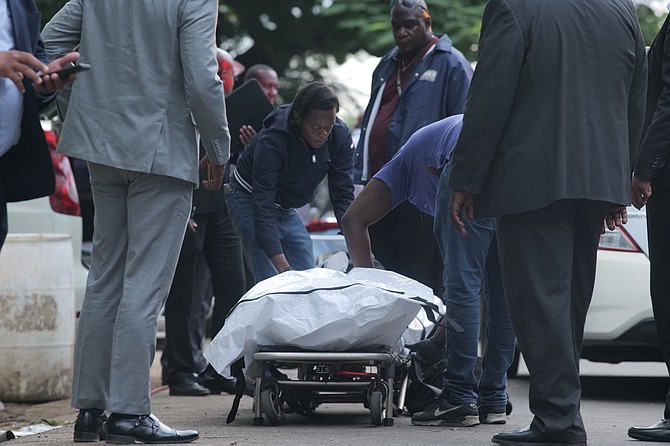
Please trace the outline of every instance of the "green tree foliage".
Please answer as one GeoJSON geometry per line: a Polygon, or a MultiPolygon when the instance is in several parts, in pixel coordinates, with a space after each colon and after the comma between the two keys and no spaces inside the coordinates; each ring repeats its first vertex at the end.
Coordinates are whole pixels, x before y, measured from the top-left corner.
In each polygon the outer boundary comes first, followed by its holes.
{"type": "MultiPolygon", "coordinates": [[[[282,71],[289,67],[293,58],[316,54],[331,55],[340,63],[347,55],[363,50],[375,56],[381,56],[394,45],[389,22],[389,4],[387,0],[229,0],[222,3],[218,33],[219,43],[233,53],[244,52],[238,59],[246,65],[262,61],[278,68],[282,71]],[[252,40],[254,44],[249,51],[245,48],[252,40]]],[[[485,0],[427,0],[433,21],[433,28],[436,34],[448,33],[456,48],[460,49],[470,61],[475,61],[477,46],[485,0]]],[[[648,44],[658,30],[665,16],[657,14],[645,4],[637,5],[640,24],[648,44]]]]}
{"type": "MultiPolygon", "coordinates": [[[[299,86],[305,82],[320,79],[329,57],[340,63],[349,55],[363,50],[372,55],[381,56],[394,46],[389,20],[390,9],[388,0],[229,0],[221,3],[217,37],[220,45],[235,55],[239,61],[248,66],[257,63],[266,63],[276,68],[283,78],[281,96],[290,100],[299,86]]],[[[476,46],[484,4],[482,0],[428,0],[429,8],[433,21],[433,29],[436,34],[448,33],[456,46],[472,60],[475,56],[476,46]]],[[[346,90],[345,86],[333,85],[340,93],[346,90]]]]}
{"type": "MultiPolygon", "coordinates": [[[[221,0],[217,36],[219,44],[233,53],[247,66],[256,63],[267,63],[282,71],[290,67],[292,58],[316,54],[333,56],[339,63],[349,54],[364,50],[373,55],[380,56],[393,46],[389,22],[389,4],[386,0],[221,0]]],[[[428,0],[434,31],[439,34],[447,32],[456,46],[473,62],[476,58],[476,49],[485,0],[428,0]]],[[[658,30],[665,16],[657,14],[645,4],[637,6],[639,21],[648,44],[658,30]]],[[[37,0],[44,24],[65,4],[67,0],[37,0]]]]}
{"type": "Polygon", "coordinates": [[[59,9],[60,10],[65,3],[67,3],[67,0],[36,0],[38,8],[41,13],[42,22],[43,27],[59,9]]]}
{"type": "MultiPolygon", "coordinates": [[[[341,62],[349,55],[362,50],[379,57],[394,45],[390,29],[388,0],[220,0],[217,44],[228,50],[247,67],[257,63],[265,63],[274,67],[283,79],[281,97],[292,98],[297,86],[307,81],[320,79],[329,59],[341,62]]],[[[436,34],[448,33],[455,47],[462,51],[470,61],[476,60],[477,44],[485,0],[427,0],[433,23],[433,29],[436,34]]],[[[645,5],[638,5],[638,16],[647,44],[652,40],[664,18],[645,5]]],[[[67,0],[37,0],[45,24],[67,0]]]]}
{"type": "Polygon", "coordinates": [[[654,10],[643,4],[639,4],[637,7],[638,20],[647,45],[649,45],[660,28],[665,18],[666,14],[657,14],[654,10]]]}
{"type": "MultiPolygon", "coordinates": [[[[364,50],[373,55],[380,56],[394,45],[390,29],[389,16],[390,8],[387,0],[234,0],[229,0],[220,6],[221,12],[218,33],[219,40],[224,47],[234,53],[240,46],[244,49],[246,35],[252,39],[255,45],[238,58],[244,64],[261,60],[281,69],[286,67],[293,56],[316,53],[332,55],[339,63],[349,54],[364,50]]],[[[462,50],[470,60],[474,58],[475,43],[478,37],[484,4],[483,0],[428,0],[429,7],[433,20],[434,31],[439,34],[446,32],[451,36],[455,46],[462,50]]]]}

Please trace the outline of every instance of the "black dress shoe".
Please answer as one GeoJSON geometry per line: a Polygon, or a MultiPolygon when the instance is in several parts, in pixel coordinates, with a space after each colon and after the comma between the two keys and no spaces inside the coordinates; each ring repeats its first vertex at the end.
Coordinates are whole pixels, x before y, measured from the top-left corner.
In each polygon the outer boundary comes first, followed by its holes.
{"type": "Polygon", "coordinates": [[[640,440],[663,442],[670,442],[670,420],[662,419],[657,423],[648,427],[630,427],[627,434],[632,438],[640,440]]]}
{"type": "Polygon", "coordinates": [[[107,421],[107,417],[102,409],[83,409],[78,412],[74,427],[74,442],[94,442],[102,440],[105,440],[105,433],[106,429],[105,422],[107,421]]]}
{"type": "Polygon", "coordinates": [[[176,396],[202,396],[209,395],[211,392],[199,383],[194,375],[190,374],[184,374],[173,380],[169,385],[169,394],[176,396]]]}
{"type": "Polygon", "coordinates": [[[153,414],[149,415],[141,415],[135,418],[122,418],[111,414],[107,422],[107,427],[106,442],[111,443],[132,444],[136,441],[155,444],[186,443],[194,441],[199,437],[199,432],[191,430],[178,431],[167,426],[158,420],[153,414]]]}
{"type": "MultiPolygon", "coordinates": [[[[229,379],[222,376],[210,365],[208,365],[204,372],[200,374],[198,378],[202,385],[206,388],[213,394],[219,394],[223,392],[228,393],[232,395],[236,395],[236,379],[229,379]]],[[[244,394],[253,397],[254,395],[254,386],[246,382],[244,394]]]]}
{"type": "Polygon", "coordinates": [[[492,439],[492,443],[508,446],[523,446],[527,445],[538,446],[585,446],[587,445],[586,441],[581,441],[569,442],[550,439],[541,436],[530,429],[530,427],[525,428],[520,430],[508,432],[503,432],[495,434],[492,439]]]}
{"type": "MultiPolygon", "coordinates": [[[[221,392],[225,392],[235,396],[236,392],[236,379],[229,379],[222,377],[212,379],[203,381],[203,385],[213,394],[220,394],[221,392]]],[[[254,386],[246,382],[244,390],[244,395],[254,397],[254,386]]]]}

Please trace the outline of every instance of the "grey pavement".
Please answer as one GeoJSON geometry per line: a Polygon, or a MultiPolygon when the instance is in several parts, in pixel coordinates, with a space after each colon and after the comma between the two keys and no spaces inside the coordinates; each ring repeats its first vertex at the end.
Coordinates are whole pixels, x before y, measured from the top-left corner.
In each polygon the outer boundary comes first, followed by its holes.
{"type": "MultiPolygon", "coordinates": [[[[396,416],[392,427],[372,426],[369,411],[360,404],[346,403],[322,405],[316,411],[324,416],[319,419],[309,419],[296,414],[287,414],[286,424],[278,426],[253,426],[252,398],[244,396],[237,418],[232,424],[226,424],[226,418],[234,397],[228,395],[212,395],[205,397],[171,397],[166,389],[158,389],[153,398],[153,412],[165,423],[177,429],[197,429],[201,437],[192,444],[201,446],[226,445],[277,445],[305,446],[324,445],[457,445],[461,446],[490,445],[491,436],[501,430],[513,430],[525,427],[531,419],[527,401],[529,377],[522,371],[520,377],[509,380],[509,394],[515,408],[506,425],[483,425],[467,428],[412,426],[409,416],[396,416]]],[[[593,446],[633,446],[639,443],[627,437],[626,432],[631,425],[649,425],[659,420],[662,415],[664,397],[667,390],[667,379],[662,364],[642,364],[630,375],[597,371],[583,378],[584,392],[582,411],[589,436],[588,445],[593,446]]],[[[72,444],[72,423],[45,433],[14,439],[8,445],[37,445],[72,444]]],[[[605,365],[610,370],[627,370],[623,365],[605,365]]],[[[64,416],[73,419],[76,413],[71,409],[64,416]]],[[[583,360],[588,369],[594,366],[583,360]]]]}

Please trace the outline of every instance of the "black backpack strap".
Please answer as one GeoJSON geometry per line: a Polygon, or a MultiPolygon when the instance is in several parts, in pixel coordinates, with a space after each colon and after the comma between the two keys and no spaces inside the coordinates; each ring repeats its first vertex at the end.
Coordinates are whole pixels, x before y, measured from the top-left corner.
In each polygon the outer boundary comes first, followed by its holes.
{"type": "Polygon", "coordinates": [[[413,352],[410,355],[412,368],[414,373],[412,377],[413,380],[421,384],[427,388],[434,393],[436,398],[440,395],[441,391],[442,390],[430,384],[425,382],[423,378],[423,369],[420,357],[415,354],[417,353],[413,352]]]}
{"type": "Polygon", "coordinates": [[[246,385],[246,380],[244,374],[244,360],[245,359],[241,358],[231,365],[231,369],[232,375],[236,378],[236,382],[235,387],[236,393],[232,405],[231,409],[226,419],[227,425],[234,421],[239,408],[239,404],[244,392],[246,385]]]}
{"type": "MultiPolygon", "coordinates": [[[[430,322],[437,324],[437,319],[435,315],[440,315],[439,311],[438,306],[431,302],[430,302],[423,298],[415,296],[408,299],[419,302],[424,309],[427,317],[430,322]]],[[[458,333],[464,332],[464,329],[457,322],[450,318],[446,317],[447,323],[458,333]]]]}

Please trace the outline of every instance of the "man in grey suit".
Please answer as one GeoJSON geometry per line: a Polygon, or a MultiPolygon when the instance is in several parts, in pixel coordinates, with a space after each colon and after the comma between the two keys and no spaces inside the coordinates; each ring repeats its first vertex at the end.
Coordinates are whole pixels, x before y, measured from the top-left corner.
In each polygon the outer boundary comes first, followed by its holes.
{"type": "Polygon", "coordinates": [[[209,178],[201,183],[208,189],[220,188],[230,144],[222,85],[217,73],[214,42],[218,0],[129,0],[99,1],[70,0],[46,26],[42,35],[48,55],[56,57],[79,45],[80,57],[93,68],[74,83],[70,96],[59,103],[65,119],[58,151],[88,161],[95,205],[93,255],[79,326],[75,351],[72,405],[80,410],[74,430],[74,441],[95,441],[105,435],[108,442],[182,443],[197,439],[197,431],[177,431],[164,425],[151,412],[150,389],[150,368],[154,359],[157,318],[168,293],[191,210],[192,189],[199,181],[196,127],[207,153],[199,165],[209,169],[209,178]],[[111,413],[106,421],[105,410],[111,413]]]}
{"type": "Polygon", "coordinates": [[[579,377],[579,363],[584,324],[593,289],[597,248],[604,218],[610,228],[626,222],[625,205],[631,202],[629,193],[632,163],[641,133],[644,110],[646,70],[644,43],[631,0],[489,0],[484,13],[480,41],[480,58],[471,84],[461,135],[454,152],[449,186],[453,189],[450,205],[453,223],[466,236],[463,218],[496,216],[504,286],[515,332],[530,373],[529,406],[534,415],[531,425],[519,431],[497,433],[491,441],[504,445],[586,445],[586,432],[580,412],[581,387],[579,377]]]}

